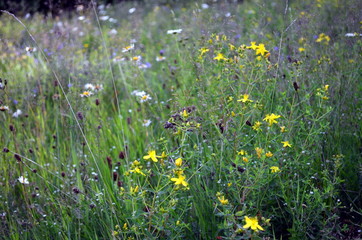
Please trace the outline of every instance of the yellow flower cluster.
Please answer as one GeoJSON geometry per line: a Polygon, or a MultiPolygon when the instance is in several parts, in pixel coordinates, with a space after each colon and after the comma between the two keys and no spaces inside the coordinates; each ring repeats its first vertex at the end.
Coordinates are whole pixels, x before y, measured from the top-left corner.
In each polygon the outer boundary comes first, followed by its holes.
{"type": "Polygon", "coordinates": [[[323,43],[328,45],[329,41],[330,41],[330,37],[327,35],[323,33],[321,33],[316,40],[316,42],[318,42],[323,43]]]}
{"type": "Polygon", "coordinates": [[[181,167],[183,163],[182,158],[179,158],[175,160],[175,166],[177,167],[174,171],[177,177],[171,178],[171,179],[177,187],[177,189],[183,186],[184,187],[187,189],[188,189],[188,182],[184,179],[186,179],[186,177],[182,168],[181,167]]]}
{"type": "Polygon", "coordinates": [[[246,47],[247,49],[251,49],[254,50],[256,55],[262,56],[266,58],[267,58],[271,55],[270,54],[268,50],[267,51],[264,44],[262,44],[256,45],[256,42],[251,42],[251,45],[246,47]]]}
{"type": "Polygon", "coordinates": [[[316,96],[317,96],[323,99],[324,100],[328,100],[329,98],[328,94],[329,96],[328,88],[329,90],[329,85],[325,85],[321,88],[317,88],[316,92],[317,90],[316,96]]]}

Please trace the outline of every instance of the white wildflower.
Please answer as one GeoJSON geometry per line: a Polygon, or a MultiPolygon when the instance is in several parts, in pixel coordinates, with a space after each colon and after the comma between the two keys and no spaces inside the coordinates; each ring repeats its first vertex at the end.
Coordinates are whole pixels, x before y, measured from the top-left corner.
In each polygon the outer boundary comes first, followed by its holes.
{"type": "Polygon", "coordinates": [[[146,120],[143,120],[143,122],[142,126],[148,127],[152,122],[152,121],[148,119],[144,119],[146,120]]]}
{"type": "Polygon", "coordinates": [[[128,52],[134,49],[134,44],[130,44],[132,45],[127,46],[123,48],[122,47],[122,52],[128,52]]]}
{"type": "Polygon", "coordinates": [[[176,29],[174,30],[169,30],[168,29],[167,34],[178,34],[182,32],[182,29],[176,29]]]}
{"type": "Polygon", "coordinates": [[[157,56],[156,59],[157,62],[164,61],[166,58],[167,57],[161,56],[157,56]]]}
{"type": "Polygon", "coordinates": [[[84,89],[88,90],[92,90],[92,92],[95,88],[95,86],[93,84],[89,83],[88,83],[84,85],[84,89]]]}
{"type": "Polygon", "coordinates": [[[13,114],[12,116],[16,118],[18,118],[22,113],[23,112],[19,109],[17,109],[13,114]]]}
{"type": "Polygon", "coordinates": [[[4,105],[5,106],[0,106],[0,111],[8,111],[9,109],[9,107],[4,105]]]}
{"type": "Polygon", "coordinates": [[[29,184],[29,183],[28,179],[22,176],[21,175],[18,179],[19,182],[23,184],[29,184]]]}

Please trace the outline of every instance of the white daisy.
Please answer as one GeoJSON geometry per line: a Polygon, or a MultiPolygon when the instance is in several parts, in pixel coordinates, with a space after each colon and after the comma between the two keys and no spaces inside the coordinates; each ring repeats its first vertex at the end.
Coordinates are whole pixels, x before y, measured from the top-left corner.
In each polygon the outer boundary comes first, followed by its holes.
{"type": "Polygon", "coordinates": [[[167,57],[161,56],[157,56],[156,59],[157,62],[164,61],[166,58],[167,57]]]}
{"type": "Polygon", "coordinates": [[[0,106],[0,111],[8,111],[9,109],[9,107],[7,106],[0,106]]]}
{"type": "Polygon", "coordinates": [[[90,91],[85,91],[79,95],[82,97],[89,97],[94,94],[90,91]]]}
{"type": "Polygon", "coordinates": [[[146,120],[143,120],[143,122],[142,126],[148,127],[152,122],[152,121],[148,119],[144,119],[146,120]]]}
{"type": "Polygon", "coordinates": [[[88,90],[92,90],[92,92],[95,88],[95,86],[93,84],[89,83],[88,83],[84,85],[84,89],[88,90]]]}
{"type": "Polygon", "coordinates": [[[124,52],[128,52],[134,49],[134,44],[130,44],[130,45],[123,48],[122,49],[123,54],[124,52]]]}
{"type": "Polygon", "coordinates": [[[29,184],[29,183],[28,179],[22,176],[21,175],[18,179],[19,182],[23,184],[29,184]]]}

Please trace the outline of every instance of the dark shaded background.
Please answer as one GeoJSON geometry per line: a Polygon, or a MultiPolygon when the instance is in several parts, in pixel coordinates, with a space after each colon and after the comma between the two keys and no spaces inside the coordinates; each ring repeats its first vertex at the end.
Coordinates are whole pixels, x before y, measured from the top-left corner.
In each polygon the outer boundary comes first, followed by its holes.
{"type": "MultiPolygon", "coordinates": [[[[81,5],[85,8],[91,7],[91,0],[0,0],[0,10],[6,10],[17,15],[24,15],[28,13],[33,14],[36,12],[46,15],[49,15],[55,17],[63,14],[69,12],[76,10],[77,6],[81,5]]],[[[95,3],[100,4],[113,4],[123,2],[133,2],[131,1],[144,2],[141,0],[94,0],[95,3]]]]}
{"type": "MultiPolygon", "coordinates": [[[[0,0],[0,10],[6,10],[16,15],[21,16],[25,16],[28,12],[32,15],[37,12],[42,14],[45,16],[54,17],[65,14],[70,13],[75,10],[81,5],[84,9],[91,8],[92,0],[0,0]]],[[[97,5],[104,4],[115,4],[125,2],[136,2],[140,4],[155,3],[161,5],[184,5],[190,3],[197,2],[194,0],[93,0],[97,5]]],[[[230,3],[240,3],[245,0],[219,0],[219,2],[230,3]]],[[[204,2],[214,2],[212,1],[206,1],[204,2]]]]}

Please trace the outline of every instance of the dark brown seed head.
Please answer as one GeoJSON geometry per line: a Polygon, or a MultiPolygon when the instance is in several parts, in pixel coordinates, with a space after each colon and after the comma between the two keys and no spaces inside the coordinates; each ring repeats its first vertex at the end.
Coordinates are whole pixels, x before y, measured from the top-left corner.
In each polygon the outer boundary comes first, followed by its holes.
{"type": "Polygon", "coordinates": [[[118,177],[118,173],[117,172],[113,172],[113,181],[117,181],[118,177]]]}
{"type": "Polygon", "coordinates": [[[293,82],[293,86],[296,92],[297,90],[298,92],[299,87],[300,88],[297,83],[298,82],[293,82]]]}
{"type": "Polygon", "coordinates": [[[106,161],[107,159],[107,163],[110,169],[111,167],[112,169],[112,160],[110,156],[107,156],[106,161]]]}
{"type": "Polygon", "coordinates": [[[72,189],[75,194],[79,194],[80,192],[81,191],[77,188],[75,187],[72,189]]]}
{"type": "Polygon", "coordinates": [[[121,159],[125,159],[125,152],[123,151],[122,150],[119,154],[119,158],[121,159]]]}
{"type": "Polygon", "coordinates": [[[19,162],[21,162],[21,156],[18,154],[14,154],[14,158],[19,162]]]}
{"type": "Polygon", "coordinates": [[[243,167],[239,166],[238,165],[237,170],[241,173],[243,173],[245,170],[243,167]]]}
{"type": "Polygon", "coordinates": [[[84,114],[83,116],[82,112],[77,112],[77,117],[81,120],[85,119],[84,118],[84,114]]]}
{"type": "Polygon", "coordinates": [[[122,187],[123,186],[123,182],[122,181],[118,181],[117,184],[118,187],[122,187]]]}

